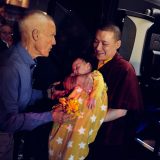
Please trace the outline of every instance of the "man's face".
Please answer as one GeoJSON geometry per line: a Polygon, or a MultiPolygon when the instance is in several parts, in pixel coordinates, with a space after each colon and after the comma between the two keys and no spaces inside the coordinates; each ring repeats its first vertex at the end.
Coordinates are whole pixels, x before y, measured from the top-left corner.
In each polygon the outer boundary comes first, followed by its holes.
{"type": "Polygon", "coordinates": [[[106,31],[98,30],[96,34],[95,40],[94,41],[94,45],[93,43],[95,54],[96,56],[99,61],[104,61],[110,59],[116,54],[117,50],[120,46],[121,45],[121,41],[119,40],[117,41],[114,37],[114,33],[110,31],[106,31]]]}
{"type": "Polygon", "coordinates": [[[13,37],[11,36],[13,35],[12,28],[8,25],[3,25],[1,28],[0,34],[0,38],[8,44],[9,46],[12,45],[13,41],[13,37]]]}
{"type": "Polygon", "coordinates": [[[55,36],[56,34],[56,28],[53,22],[51,21],[47,21],[49,22],[45,24],[45,25],[40,31],[38,35],[38,38],[36,42],[35,47],[39,55],[38,56],[48,57],[49,53],[52,48],[52,46],[56,44],[55,36]]]}
{"type": "Polygon", "coordinates": [[[0,10],[0,16],[5,17],[5,11],[4,7],[1,7],[0,10]]]}

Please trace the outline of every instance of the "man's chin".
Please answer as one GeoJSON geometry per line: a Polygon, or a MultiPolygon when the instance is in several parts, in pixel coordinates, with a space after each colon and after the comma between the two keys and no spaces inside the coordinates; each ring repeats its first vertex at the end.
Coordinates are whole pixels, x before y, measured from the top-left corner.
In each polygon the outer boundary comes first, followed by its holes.
{"type": "Polygon", "coordinates": [[[100,60],[104,60],[104,54],[99,54],[101,55],[97,55],[97,59],[100,60]]]}
{"type": "Polygon", "coordinates": [[[49,55],[48,51],[47,53],[44,53],[39,56],[43,57],[48,57],[49,55]]]}

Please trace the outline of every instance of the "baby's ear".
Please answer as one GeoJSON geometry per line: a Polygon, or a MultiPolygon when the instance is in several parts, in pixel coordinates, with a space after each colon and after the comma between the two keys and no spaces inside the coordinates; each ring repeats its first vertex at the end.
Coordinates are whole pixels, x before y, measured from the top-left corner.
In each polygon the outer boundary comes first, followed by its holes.
{"type": "Polygon", "coordinates": [[[92,66],[90,62],[87,62],[88,66],[89,69],[92,70],[92,66]]]}
{"type": "Polygon", "coordinates": [[[70,76],[75,76],[75,73],[71,73],[70,76]]]}

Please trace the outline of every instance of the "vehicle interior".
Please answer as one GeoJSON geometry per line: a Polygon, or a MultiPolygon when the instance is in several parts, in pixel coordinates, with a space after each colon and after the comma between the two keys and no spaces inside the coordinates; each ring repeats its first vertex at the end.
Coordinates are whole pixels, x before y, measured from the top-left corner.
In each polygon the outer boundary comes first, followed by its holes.
{"type": "MultiPolygon", "coordinates": [[[[137,133],[134,146],[133,151],[136,156],[131,160],[149,160],[160,159],[160,0],[132,0],[128,1],[124,0],[68,0],[24,0],[18,1],[6,0],[6,9],[8,14],[8,18],[11,23],[18,20],[26,11],[33,9],[40,9],[46,12],[54,18],[57,28],[57,36],[56,34],[57,43],[56,47],[52,50],[48,59],[39,58],[38,60],[40,64],[46,64],[48,72],[45,72],[46,68],[40,67],[35,72],[35,76],[39,77],[35,84],[35,88],[42,89],[46,89],[52,81],[56,81],[68,74],[70,70],[70,63],[72,59],[76,55],[87,52],[90,46],[90,41],[98,24],[109,22],[113,22],[119,26],[122,32],[122,44],[119,50],[120,53],[124,53],[121,55],[134,66],[142,93],[145,110],[141,121],[137,126],[137,133]],[[62,59],[62,63],[58,61],[62,59]]],[[[23,158],[19,150],[19,160],[23,158]]]]}

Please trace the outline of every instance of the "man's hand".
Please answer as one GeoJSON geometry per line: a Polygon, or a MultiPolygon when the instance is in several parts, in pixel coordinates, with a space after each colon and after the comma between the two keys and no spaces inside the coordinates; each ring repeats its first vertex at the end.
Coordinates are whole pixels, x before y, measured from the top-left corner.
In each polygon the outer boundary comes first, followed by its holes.
{"type": "Polygon", "coordinates": [[[49,99],[53,99],[53,100],[57,98],[63,97],[66,93],[66,91],[64,90],[56,90],[53,88],[51,88],[47,90],[48,96],[49,99]]]}
{"type": "Polygon", "coordinates": [[[65,96],[66,92],[66,90],[54,90],[54,92],[52,92],[51,99],[54,99],[59,98],[65,96]]]}
{"type": "Polygon", "coordinates": [[[58,84],[59,86],[60,82],[56,82],[52,84],[51,87],[47,90],[48,96],[48,98],[53,99],[59,98],[65,96],[63,95],[67,94],[67,91],[65,90],[59,90],[55,89],[58,84]]]}
{"type": "Polygon", "coordinates": [[[59,123],[63,123],[69,120],[70,119],[70,115],[63,112],[63,110],[59,107],[58,107],[52,111],[52,117],[54,122],[59,123]]]}

